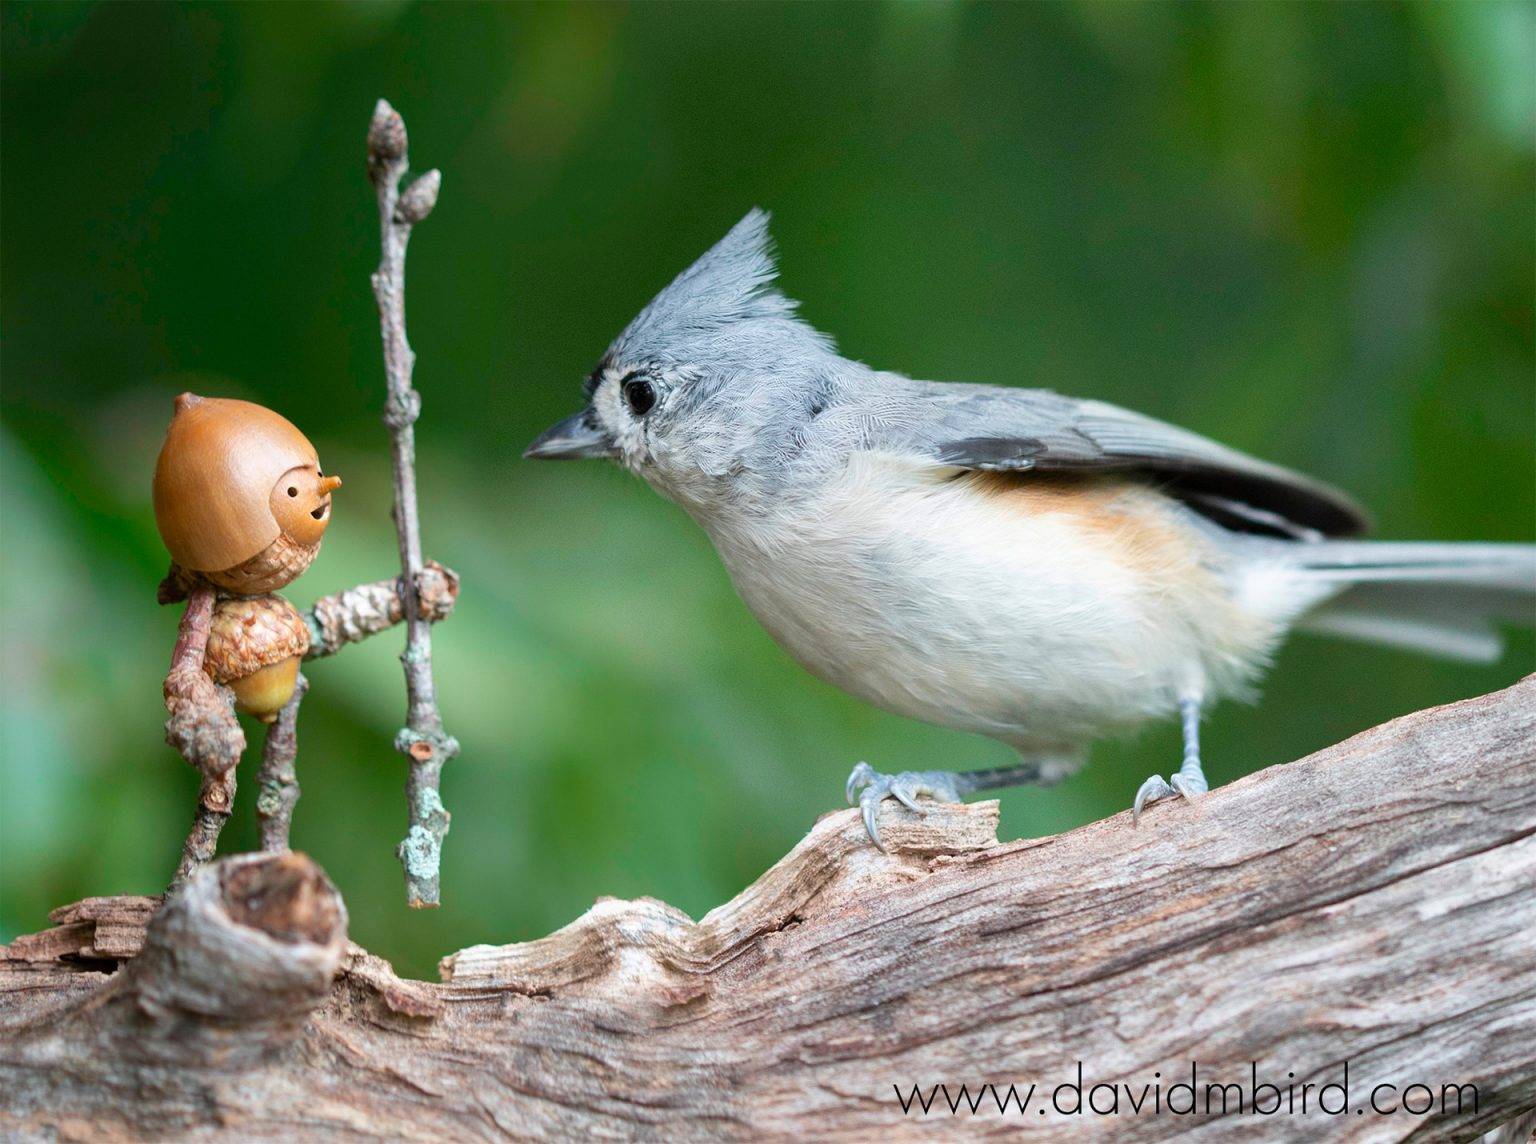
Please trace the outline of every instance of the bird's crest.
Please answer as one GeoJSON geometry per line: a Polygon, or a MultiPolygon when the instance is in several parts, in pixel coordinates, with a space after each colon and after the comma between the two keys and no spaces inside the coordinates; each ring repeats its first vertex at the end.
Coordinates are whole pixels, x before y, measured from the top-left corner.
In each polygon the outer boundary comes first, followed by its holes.
{"type": "Polygon", "coordinates": [[[715,336],[742,323],[787,322],[809,331],[795,316],[796,303],[782,294],[774,285],[777,274],[767,212],[753,207],[730,231],[652,299],[616,340],[611,350],[618,356],[663,353],[701,339],[714,340],[715,336]]]}

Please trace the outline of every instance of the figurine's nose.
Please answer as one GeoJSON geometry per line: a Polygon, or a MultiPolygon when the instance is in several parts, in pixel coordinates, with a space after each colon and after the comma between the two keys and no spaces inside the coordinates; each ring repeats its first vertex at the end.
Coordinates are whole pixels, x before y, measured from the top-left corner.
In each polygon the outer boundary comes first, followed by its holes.
{"type": "Polygon", "coordinates": [[[322,495],[326,495],[335,489],[341,487],[343,482],[339,476],[331,475],[332,476],[322,477],[319,484],[319,490],[322,495]]]}

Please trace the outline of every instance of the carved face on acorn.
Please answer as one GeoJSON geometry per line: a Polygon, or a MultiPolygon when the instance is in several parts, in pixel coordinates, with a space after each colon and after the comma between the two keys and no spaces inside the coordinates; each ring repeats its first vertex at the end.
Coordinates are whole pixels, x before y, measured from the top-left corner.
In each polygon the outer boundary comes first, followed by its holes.
{"type": "Polygon", "coordinates": [[[314,446],[291,422],[265,407],[240,400],[202,397],[187,392],[176,398],[174,415],[156,465],[153,487],[154,510],[160,534],[177,567],[227,591],[249,596],[280,589],[303,573],[316,556],[331,515],[331,492],[342,484],[340,478],[323,472],[314,446]]]}

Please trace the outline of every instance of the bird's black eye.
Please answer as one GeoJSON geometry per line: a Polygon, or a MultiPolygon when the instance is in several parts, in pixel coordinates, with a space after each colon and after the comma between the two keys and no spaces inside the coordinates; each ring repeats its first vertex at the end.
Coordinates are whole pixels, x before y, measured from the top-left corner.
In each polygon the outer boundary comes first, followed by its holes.
{"type": "Polygon", "coordinates": [[[655,405],[656,395],[654,388],[650,382],[641,377],[631,374],[621,382],[621,392],[628,407],[635,416],[643,416],[655,405]]]}

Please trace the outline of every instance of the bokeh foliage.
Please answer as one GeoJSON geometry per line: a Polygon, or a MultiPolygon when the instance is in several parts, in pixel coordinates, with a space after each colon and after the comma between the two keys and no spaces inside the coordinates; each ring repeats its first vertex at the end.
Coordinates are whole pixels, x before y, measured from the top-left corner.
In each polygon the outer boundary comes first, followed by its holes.
{"type": "MultiPolygon", "coordinates": [[[[738,890],[800,837],[860,757],[887,769],[1000,764],[1002,747],[873,712],[802,674],[745,614],[701,533],[676,510],[613,468],[521,464],[520,446],[578,401],[578,380],[633,311],[755,202],[774,209],[786,288],[850,355],[921,376],[1049,386],[1137,407],[1343,484],[1374,510],[1387,537],[1533,538],[1533,122],[1536,10],[1530,3],[1146,4],[151,5],[6,2],[3,17],[2,207],[4,713],[0,733],[0,938],[43,925],[46,908],[88,894],[160,889],[194,805],[195,776],[162,742],[159,687],[177,618],[153,602],[165,561],[149,512],[149,475],[174,394],[185,388],[264,401],[295,419],[346,482],[322,559],[289,593],[297,601],[394,571],[377,325],[367,285],[377,240],[361,145],[373,99],[386,94],[408,118],[416,163],[444,169],[444,192],[409,255],[409,312],[426,412],[419,428],[426,546],[465,578],[459,614],[436,634],[442,710],[465,749],[444,780],[453,819],[440,913],[409,914],[391,849],[404,830],[403,765],[389,744],[404,710],[395,636],[313,666],[302,722],[296,845],[316,855],[347,894],[355,938],[416,974],[460,944],[533,938],[567,922],[600,894],[658,896],[698,914],[738,890]]],[[[1305,639],[1285,649],[1262,707],[1220,710],[1206,748],[1216,782],[1308,752],[1395,714],[1499,686],[1532,667],[1532,638],[1521,632],[1501,665],[1474,669],[1305,639]]],[[[1004,795],[1006,834],[1050,833],[1123,809],[1143,776],[1177,759],[1171,730],[1099,748],[1092,767],[1057,790],[1004,795]]],[[[227,847],[253,846],[251,751],[227,847]]]]}

